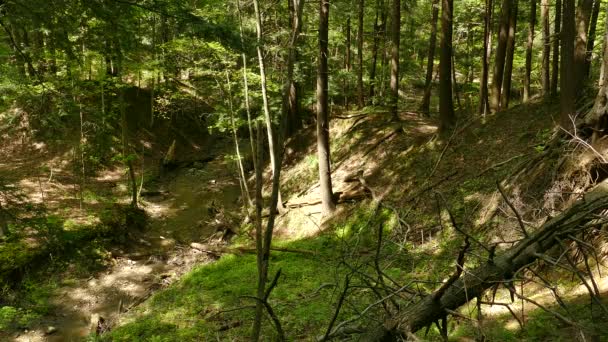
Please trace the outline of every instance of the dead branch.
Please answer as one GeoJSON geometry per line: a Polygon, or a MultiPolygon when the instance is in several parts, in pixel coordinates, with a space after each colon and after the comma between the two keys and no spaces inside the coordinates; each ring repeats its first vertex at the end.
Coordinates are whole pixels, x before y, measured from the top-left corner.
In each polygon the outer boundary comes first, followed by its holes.
{"type": "MultiPolygon", "coordinates": [[[[255,254],[257,250],[253,247],[233,247],[229,248],[225,247],[218,247],[206,245],[198,243],[191,243],[190,247],[199,251],[205,253],[218,257],[220,257],[224,254],[237,253],[244,253],[255,254]]],[[[291,253],[311,255],[312,256],[316,256],[318,253],[315,251],[298,249],[278,247],[271,247],[270,249],[271,251],[291,253]]]]}
{"type": "Polygon", "coordinates": [[[515,214],[519,224],[521,230],[525,237],[529,237],[529,236],[526,230],[525,225],[521,216],[517,210],[507,197],[499,182],[497,180],[496,184],[499,191],[507,204],[515,214]]]}
{"type": "Polygon", "coordinates": [[[417,331],[444,317],[447,309],[454,311],[472,299],[481,295],[487,290],[500,283],[512,281],[514,274],[528,266],[546,252],[558,245],[558,238],[565,238],[572,234],[577,235],[586,229],[588,223],[596,219],[595,214],[608,208],[608,181],[604,181],[584,197],[559,215],[549,220],[536,231],[513,247],[495,256],[493,263],[486,263],[466,272],[446,288],[443,285],[439,287],[440,295],[433,293],[413,304],[408,306],[400,312],[386,319],[381,326],[373,328],[368,340],[375,341],[394,341],[400,336],[405,336],[409,333],[417,331]]]}

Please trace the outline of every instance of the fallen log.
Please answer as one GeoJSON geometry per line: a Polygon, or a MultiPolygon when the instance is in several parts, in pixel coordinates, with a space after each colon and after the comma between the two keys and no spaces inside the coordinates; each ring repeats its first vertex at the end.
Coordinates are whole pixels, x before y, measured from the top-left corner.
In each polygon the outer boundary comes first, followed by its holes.
{"type": "Polygon", "coordinates": [[[450,314],[469,301],[480,296],[487,290],[498,284],[510,282],[519,271],[529,266],[538,259],[543,259],[545,253],[555,247],[559,246],[561,241],[571,240],[571,237],[604,222],[595,215],[608,208],[608,181],[603,181],[592,191],[576,202],[568,210],[549,220],[533,233],[513,247],[495,256],[491,253],[487,261],[482,265],[470,270],[464,270],[457,280],[443,284],[437,290],[392,316],[385,319],[382,325],[371,328],[363,340],[370,341],[396,341],[436,322],[442,321],[450,314]]]}
{"type": "MultiPolygon", "coordinates": [[[[225,247],[211,246],[198,243],[191,243],[190,247],[197,250],[214,256],[219,257],[223,254],[234,253],[248,253],[253,254],[257,253],[257,252],[255,247],[225,247]]],[[[302,254],[313,255],[317,255],[317,252],[309,250],[298,249],[278,247],[274,247],[270,248],[271,251],[280,252],[302,254]]]]}

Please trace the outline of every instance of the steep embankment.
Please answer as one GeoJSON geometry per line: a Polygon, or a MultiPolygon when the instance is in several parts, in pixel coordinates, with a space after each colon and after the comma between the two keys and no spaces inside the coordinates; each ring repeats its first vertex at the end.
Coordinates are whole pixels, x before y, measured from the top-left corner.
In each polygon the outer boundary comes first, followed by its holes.
{"type": "MultiPolygon", "coordinates": [[[[384,315],[377,301],[383,290],[375,275],[379,266],[390,285],[418,283],[416,290],[425,293],[433,290],[451,274],[462,239],[449,221],[448,210],[456,217],[457,224],[488,245],[498,243],[498,253],[521,237],[517,218],[496,187],[498,182],[531,230],[574,198],[601,179],[595,176],[586,184],[582,176],[572,177],[572,162],[561,153],[568,145],[549,143],[554,132],[551,115],[556,108],[535,103],[487,117],[461,121],[452,135],[439,141],[434,122],[403,112],[399,123],[391,123],[381,112],[347,113],[332,120],[332,151],[334,191],[342,193],[337,213],[324,223],[320,216],[314,134],[310,129],[291,139],[288,145],[282,189],[289,211],[278,219],[277,246],[289,248],[290,252],[275,251],[271,260],[271,273],[282,270],[282,276],[272,294],[270,302],[291,339],[310,340],[324,334],[342,296],[347,295],[334,326],[347,320],[352,334],[374,323],[371,316],[361,317],[362,312],[384,315]],[[379,228],[383,228],[381,249],[377,245],[379,228]],[[383,201],[379,209],[371,199],[383,201]]],[[[197,340],[202,336],[224,340],[245,340],[252,320],[254,301],[247,297],[253,295],[256,278],[255,256],[237,253],[225,255],[213,265],[198,267],[127,315],[104,339],[122,341],[150,340],[156,338],[171,340],[197,340]]],[[[508,291],[499,290],[495,298],[510,304],[485,307],[483,324],[469,324],[466,319],[476,319],[475,307],[465,306],[450,329],[450,336],[470,338],[482,335],[491,340],[574,338],[579,333],[566,327],[554,329],[556,318],[528,303],[510,303],[508,291]]],[[[585,292],[579,282],[560,281],[553,289],[563,294],[570,312],[587,332],[608,330],[606,326],[591,326],[595,313],[586,313],[579,297],[585,292]]],[[[555,309],[551,290],[529,283],[524,292],[539,304],[555,309]]],[[[485,251],[475,244],[469,250],[468,267],[482,262],[485,251]]],[[[243,235],[236,243],[249,246],[253,242],[243,235]]],[[[268,340],[274,333],[269,322],[264,331],[268,340]]],[[[559,280],[559,275],[549,270],[545,279],[559,280]]],[[[432,327],[430,339],[438,339],[439,331],[432,327]]],[[[604,291],[606,283],[602,277],[597,284],[604,291]]]]}

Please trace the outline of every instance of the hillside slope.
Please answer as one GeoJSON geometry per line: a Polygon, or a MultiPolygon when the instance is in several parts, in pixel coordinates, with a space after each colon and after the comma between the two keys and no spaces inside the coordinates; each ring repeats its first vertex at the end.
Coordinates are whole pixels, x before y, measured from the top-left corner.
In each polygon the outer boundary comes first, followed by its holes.
{"type": "MultiPolygon", "coordinates": [[[[348,113],[331,121],[334,191],[343,193],[338,212],[329,220],[321,221],[313,132],[308,130],[291,139],[288,145],[282,189],[290,211],[278,218],[277,245],[287,250],[272,252],[271,273],[282,270],[277,286],[272,292],[271,303],[289,338],[295,340],[312,340],[324,334],[343,293],[345,282],[349,282],[347,299],[337,317],[336,322],[361,320],[360,312],[372,311],[383,316],[376,306],[371,306],[380,291],[373,276],[375,267],[381,267],[387,279],[395,285],[416,281],[421,292],[431,291],[451,273],[462,239],[449,223],[448,210],[455,216],[459,225],[486,244],[500,243],[498,250],[506,248],[521,237],[517,217],[498,190],[497,183],[508,195],[509,201],[531,230],[604,177],[594,173],[592,163],[574,165],[587,153],[574,145],[576,153],[566,158],[560,157],[571,145],[555,144],[552,115],[557,108],[533,102],[492,116],[461,122],[451,136],[438,140],[435,122],[402,112],[400,123],[390,123],[385,113],[348,113]],[[383,245],[377,245],[379,226],[383,231],[383,245]]],[[[253,301],[247,297],[254,293],[256,267],[254,255],[237,253],[238,247],[209,266],[200,266],[123,318],[120,324],[102,339],[117,341],[156,340],[196,340],[203,336],[226,340],[246,340],[253,317],[253,301]]],[[[477,319],[475,306],[465,306],[450,326],[450,337],[467,339],[482,335],[491,340],[572,340],[579,332],[561,324],[553,315],[522,301],[510,302],[508,291],[498,290],[495,301],[511,303],[484,308],[482,325],[472,324],[467,319],[477,319]]],[[[563,314],[578,321],[588,336],[601,336],[608,328],[594,321],[599,307],[588,307],[582,298],[586,291],[580,283],[563,279],[555,289],[564,296],[569,310],[563,314]]],[[[558,311],[550,290],[530,282],[524,292],[539,304],[558,311]]],[[[560,279],[560,273],[547,268],[545,278],[555,280],[560,279]]],[[[253,243],[246,236],[236,239],[236,246],[249,246],[253,243]]],[[[597,287],[603,292],[608,284],[604,278],[597,277],[597,287]]],[[[433,326],[426,339],[439,339],[439,331],[433,326]]],[[[266,340],[273,336],[273,328],[268,322],[265,328],[266,340]]],[[[355,327],[363,328],[373,316],[366,316],[355,327]]],[[[478,245],[469,250],[473,256],[484,253],[478,245]]],[[[466,266],[474,266],[479,262],[472,258],[466,266]]]]}

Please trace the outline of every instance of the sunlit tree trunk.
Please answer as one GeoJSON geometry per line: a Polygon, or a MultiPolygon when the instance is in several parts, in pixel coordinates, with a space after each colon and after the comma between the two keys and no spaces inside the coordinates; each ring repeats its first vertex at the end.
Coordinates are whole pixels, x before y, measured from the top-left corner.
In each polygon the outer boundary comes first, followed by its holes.
{"type": "Polygon", "coordinates": [[[401,0],[393,0],[392,17],[392,24],[391,65],[390,88],[391,92],[390,97],[390,109],[393,120],[398,120],[398,102],[399,80],[399,53],[400,39],[401,17],[401,0]]]}
{"type": "Polygon", "coordinates": [[[358,102],[358,107],[360,108],[364,107],[364,97],[363,74],[363,52],[364,30],[364,12],[365,6],[364,0],[359,0],[358,19],[358,33],[357,50],[358,68],[357,72],[358,102]]]}
{"type": "Polygon", "coordinates": [[[430,111],[430,102],[432,86],[432,82],[434,66],[434,61],[436,45],[437,33],[437,24],[439,13],[439,0],[433,0],[432,5],[431,31],[427,61],[427,66],[425,82],[425,90],[422,102],[421,109],[421,113],[426,116],[428,116],[430,111]]]}
{"type": "Polygon", "coordinates": [[[524,85],[523,102],[528,102],[531,95],[531,89],[530,91],[531,81],[532,57],[534,34],[535,36],[536,13],[536,6],[537,0],[530,0],[529,24],[528,33],[528,38],[526,50],[525,74],[524,79],[524,85]]]}
{"type": "Polygon", "coordinates": [[[453,2],[452,0],[442,0],[442,10],[441,23],[442,33],[440,51],[440,121],[440,132],[447,132],[454,124],[456,120],[453,107],[452,88],[452,67],[451,69],[452,58],[453,2]]]}
{"type": "MultiPolygon", "coordinates": [[[[352,68],[351,45],[351,19],[349,15],[346,24],[346,31],[345,54],[345,68],[347,73],[351,73],[350,72],[352,68]]],[[[343,86],[344,104],[347,109],[349,108],[350,100],[350,89],[348,80],[345,79],[343,86]]]]}
{"type": "Polygon", "coordinates": [[[509,33],[507,41],[507,49],[505,61],[505,69],[503,77],[503,93],[501,97],[501,109],[508,109],[511,96],[511,89],[513,73],[513,65],[515,50],[515,37],[517,21],[518,7],[518,0],[513,0],[511,6],[512,6],[509,18],[509,33]]]}
{"type": "MultiPolygon", "coordinates": [[[[587,56],[588,32],[593,4],[593,0],[579,0],[576,12],[576,22],[574,54],[575,74],[575,88],[577,92],[583,89],[587,80],[586,74],[587,56]]],[[[565,15],[564,16],[564,20],[566,20],[565,15]]]]}
{"type": "Polygon", "coordinates": [[[553,97],[557,95],[559,80],[560,49],[561,37],[561,24],[562,4],[562,0],[556,0],[555,7],[555,22],[554,26],[553,49],[552,72],[551,83],[551,87],[550,92],[553,97]]]}
{"type": "Polygon", "coordinates": [[[576,81],[576,74],[574,62],[574,43],[576,30],[575,21],[575,0],[563,0],[563,24],[561,36],[562,40],[561,49],[561,73],[560,78],[561,98],[560,102],[561,106],[560,125],[567,130],[572,130],[571,118],[575,113],[576,81]]]}
{"type": "Polygon", "coordinates": [[[594,128],[592,138],[592,143],[596,141],[599,138],[606,135],[606,129],[608,129],[608,51],[608,20],[606,20],[605,23],[604,39],[603,37],[604,44],[603,48],[601,69],[599,83],[599,89],[594,106],[590,113],[585,118],[585,123],[594,128]]]}
{"type": "Polygon", "coordinates": [[[372,63],[370,73],[370,98],[372,101],[375,95],[376,88],[377,61],[380,48],[380,40],[384,38],[386,29],[386,10],[384,0],[377,0],[377,4],[375,21],[374,28],[374,41],[372,51],[372,63]]]}
{"type": "Polygon", "coordinates": [[[490,97],[490,107],[493,112],[500,110],[501,100],[502,84],[503,80],[507,46],[507,42],[509,33],[509,20],[511,8],[511,0],[503,0],[502,2],[500,22],[498,36],[498,43],[495,56],[495,62],[492,80],[492,93],[490,97]]]}
{"type": "Polygon", "coordinates": [[[295,80],[294,71],[298,57],[297,46],[299,42],[302,28],[302,17],[304,4],[305,0],[288,0],[290,6],[290,12],[292,36],[289,44],[287,64],[287,82],[288,82],[286,91],[287,111],[285,114],[287,118],[287,135],[289,136],[295,133],[302,126],[301,118],[299,114],[299,86],[295,80]]]}
{"type": "Polygon", "coordinates": [[[333,199],[333,195],[331,175],[331,165],[329,135],[328,83],[328,45],[329,11],[330,5],[328,0],[319,0],[320,4],[319,19],[319,54],[318,65],[317,88],[317,145],[320,185],[320,189],[322,204],[322,214],[326,216],[332,213],[335,209],[335,204],[333,199]]]}

